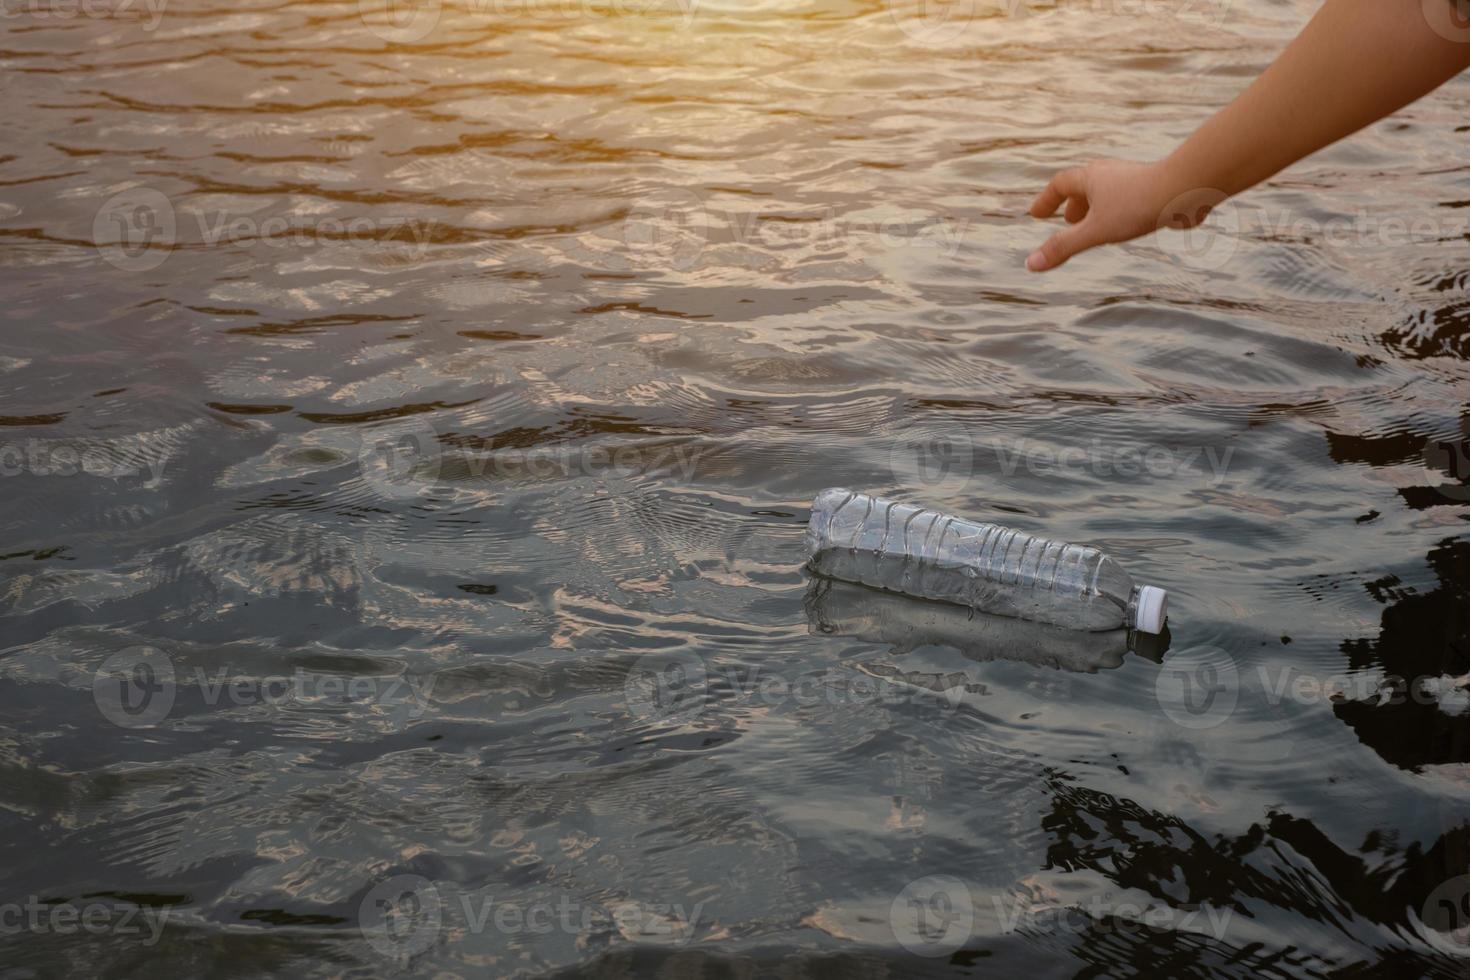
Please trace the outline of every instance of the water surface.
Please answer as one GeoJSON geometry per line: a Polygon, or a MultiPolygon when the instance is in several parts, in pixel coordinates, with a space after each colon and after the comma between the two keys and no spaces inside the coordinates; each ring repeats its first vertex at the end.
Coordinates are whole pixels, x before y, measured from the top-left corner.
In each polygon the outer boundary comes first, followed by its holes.
{"type": "Polygon", "coordinates": [[[197,0],[7,6],[0,166],[0,849],[5,867],[0,920],[5,975],[369,976],[1466,975],[1470,840],[1470,619],[1470,410],[1470,187],[1463,80],[1218,211],[1204,234],[1140,240],[1031,277],[1022,260],[1050,229],[1022,213],[1052,171],[1097,155],[1160,155],[1264,66],[1313,10],[1300,2],[1011,4],[482,2],[421,6],[197,0]],[[1172,596],[1167,654],[1105,637],[1062,639],[844,591],[824,598],[799,566],[809,499],[826,485],[852,486],[1102,547],[1172,596]],[[98,909],[95,929],[65,929],[56,908],[98,909]]]}

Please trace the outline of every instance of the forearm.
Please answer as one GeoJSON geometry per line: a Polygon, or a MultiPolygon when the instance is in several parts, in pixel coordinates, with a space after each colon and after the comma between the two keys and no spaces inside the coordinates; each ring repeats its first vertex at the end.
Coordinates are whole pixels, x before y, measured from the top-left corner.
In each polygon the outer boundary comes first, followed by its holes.
{"type": "MultiPolygon", "coordinates": [[[[1300,159],[1372,123],[1433,90],[1470,65],[1470,44],[1447,40],[1432,30],[1419,0],[1328,0],[1288,49],[1244,92],[1199,129],[1163,163],[1180,191],[1207,187],[1232,195],[1249,188],[1300,159]]],[[[1436,0],[1448,7],[1454,0],[1436,0]]]]}

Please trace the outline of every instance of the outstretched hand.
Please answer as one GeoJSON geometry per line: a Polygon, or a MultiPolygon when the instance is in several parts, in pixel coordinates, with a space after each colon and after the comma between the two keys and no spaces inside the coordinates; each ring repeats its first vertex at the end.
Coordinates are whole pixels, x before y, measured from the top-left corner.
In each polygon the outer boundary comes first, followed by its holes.
{"type": "Polygon", "coordinates": [[[1067,225],[1027,258],[1027,268],[1037,272],[1056,268],[1077,253],[1101,244],[1127,241],[1161,227],[1189,228],[1199,223],[1214,205],[1265,180],[1291,164],[1414,101],[1470,67],[1470,48],[1453,2],[1403,0],[1338,0],[1320,5],[1310,23],[1273,64],[1236,99],[1206,122],[1168,157],[1156,163],[1103,160],[1057,174],[1032,204],[1030,212],[1035,218],[1051,217],[1064,202],[1067,225]]]}
{"type": "Polygon", "coordinates": [[[1069,226],[1055,233],[1026,259],[1029,271],[1040,272],[1056,268],[1076,254],[1099,245],[1129,241],[1163,227],[1188,228],[1198,224],[1224,195],[1202,191],[1183,194],[1167,173],[1164,162],[1146,163],[1118,160],[1100,160],[1056,174],[1031,205],[1030,214],[1037,218],[1049,218],[1065,203],[1064,217],[1069,226]]]}

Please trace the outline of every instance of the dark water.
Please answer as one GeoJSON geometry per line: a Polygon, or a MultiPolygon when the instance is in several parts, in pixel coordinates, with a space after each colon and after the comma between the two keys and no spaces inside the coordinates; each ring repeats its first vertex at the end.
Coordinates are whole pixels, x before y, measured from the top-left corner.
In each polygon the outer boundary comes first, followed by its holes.
{"type": "Polygon", "coordinates": [[[1264,65],[1312,11],[1304,2],[897,6],[841,0],[619,4],[514,0],[384,10],[351,2],[8,3],[1,29],[0,332],[0,975],[846,976],[1465,976],[1470,968],[1470,535],[1470,243],[1465,81],[1218,211],[1208,229],[1090,255],[1045,278],[1021,270],[1046,229],[1021,214],[1049,172],[1089,156],[1160,154],[1264,65]],[[810,583],[798,566],[807,502],[827,485],[849,485],[1106,547],[1142,579],[1171,589],[1170,649],[1039,631],[810,583]]]}

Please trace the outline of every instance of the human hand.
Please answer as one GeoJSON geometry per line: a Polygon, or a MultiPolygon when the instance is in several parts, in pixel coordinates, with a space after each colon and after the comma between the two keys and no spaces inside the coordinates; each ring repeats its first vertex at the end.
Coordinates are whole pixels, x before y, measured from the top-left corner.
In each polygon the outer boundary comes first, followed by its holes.
{"type": "Polygon", "coordinates": [[[1118,160],[1100,160],[1056,174],[1031,205],[1030,213],[1034,218],[1050,218],[1065,201],[1064,217],[1069,226],[1054,234],[1026,260],[1028,270],[1038,273],[1055,268],[1077,253],[1103,244],[1125,242],[1164,227],[1189,228],[1199,224],[1226,195],[1206,189],[1182,190],[1167,161],[1148,163],[1118,160]]]}

